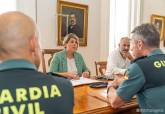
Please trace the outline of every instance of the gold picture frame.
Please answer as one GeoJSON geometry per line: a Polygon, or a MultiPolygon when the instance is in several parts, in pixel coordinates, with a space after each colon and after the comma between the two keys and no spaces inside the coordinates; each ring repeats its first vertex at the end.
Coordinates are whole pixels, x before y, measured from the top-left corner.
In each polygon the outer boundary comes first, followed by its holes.
{"type": "Polygon", "coordinates": [[[71,33],[75,33],[79,38],[79,46],[87,46],[87,40],[88,18],[88,6],[86,5],[80,4],[64,1],[58,1],[57,11],[58,13],[58,45],[63,45],[63,40],[66,34],[71,33]]]}
{"type": "Polygon", "coordinates": [[[165,17],[163,16],[152,14],[151,17],[151,23],[155,25],[155,26],[158,30],[160,33],[160,40],[164,40],[165,38],[165,17]]]}

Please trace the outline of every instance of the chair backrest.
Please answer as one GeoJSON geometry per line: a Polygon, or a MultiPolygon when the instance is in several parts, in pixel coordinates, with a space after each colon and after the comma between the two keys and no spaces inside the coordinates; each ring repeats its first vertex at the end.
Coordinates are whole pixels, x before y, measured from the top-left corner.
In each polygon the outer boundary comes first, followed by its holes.
{"type": "Polygon", "coordinates": [[[47,70],[46,70],[49,66],[52,58],[53,58],[54,53],[56,53],[60,51],[62,51],[62,49],[43,49],[41,50],[42,54],[41,58],[42,60],[42,68],[44,73],[46,73],[47,70]]]}
{"type": "Polygon", "coordinates": [[[106,71],[107,61],[95,61],[96,75],[96,76],[100,75],[104,75],[105,71],[106,71]]]}

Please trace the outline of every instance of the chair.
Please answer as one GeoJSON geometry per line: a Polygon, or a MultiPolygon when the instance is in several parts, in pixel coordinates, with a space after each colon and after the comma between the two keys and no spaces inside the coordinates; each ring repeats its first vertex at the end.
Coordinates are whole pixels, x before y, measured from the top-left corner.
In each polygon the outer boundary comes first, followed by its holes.
{"type": "Polygon", "coordinates": [[[62,51],[62,49],[43,49],[41,50],[42,56],[41,55],[42,64],[42,68],[44,73],[46,73],[47,70],[46,70],[50,64],[51,60],[53,57],[54,53],[56,53],[60,51],[62,51]]]}
{"type": "Polygon", "coordinates": [[[96,76],[100,75],[104,75],[105,71],[106,71],[107,61],[95,61],[96,75],[96,76]]]}

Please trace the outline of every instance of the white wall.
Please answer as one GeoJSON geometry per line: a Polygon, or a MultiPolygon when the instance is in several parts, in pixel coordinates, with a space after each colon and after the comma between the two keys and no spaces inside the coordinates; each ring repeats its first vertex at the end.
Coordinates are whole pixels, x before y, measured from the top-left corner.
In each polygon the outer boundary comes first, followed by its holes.
{"type": "MultiPolygon", "coordinates": [[[[91,71],[93,76],[95,73],[94,61],[96,60],[100,60],[100,57],[102,57],[106,55],[106,53],[104,53],[100,54],[101,50],[107,50],[104,48],[108,47],[106,43],[109,43],[103,38],[107,37],[107,36],[104,30],[107,29],[103,26],[101,26],[101,16],[104,16],[102,15],[101,14],[101,1],[103,0],[64,0],[67,1],[83,4],[88,5],[89,9],[88,12],[88,36],[87,40],[88,44],[87,47],[79,47],[78,51],[82,54],[87,65],[91,71]],[[104,46],[102,49],[101,46],[104,46]],[[103,37],[100,36],[103,35],[103,37]]],[[[57,0],[37,0],[37,15],[35,12],[35,0],[19,0],[19,6],[18,8],[19,10],[24,12],[29,15],[35,19],[37,18],[37,23],[39,27],[41,36],[41,47],[44,48],[63,48],[57,46],[57,18],[56,14],[57,4],[57,0]]],[[[106,20],[104,19],[103,19],[104,21],[106,20]]]]}
{"type": "Polygon", "coordinates": [[[99,59],[102,60],[107,60],[109,49],[109,24],[110,14],[109,16],[110,12],[110,6],[109,8],[110,4],[110,0],[101,0],[101,15],[99,16],[101,16],[100,20],[101,18],[100,22],[101,26],[100,35],[100,55],[99,59]]]}
{"type": "Polygon", "coordinates": [[[142,13],[143,17],[143,20],[141,21],[146,22],[150,22],[150,18],[152,14],[162,15],[165,16],[165,0],[144,0],[143,3],[143,13],[142,11],[143,15],[142,13]]]}
{"type": "MultiPolygon", "coordinates": [[[[143,3],[143,8],[142,17],[142,21],[143,23],[150,22],[150,18],[152,14],[155,14],[165,16],[165,0],[144,0],[143,3]]],[[[165,51],[163,44],[163,42],[161,42],[161,48],[165,51]]]]}
{"type": "Polygon", "coordinates": [[[17,9],[22,12],[23,12],[33,18],[34,21],[36,21],[36,11],[35,7],[36,3],[35,2],[37,1],[33,0],[27,0],[29,1],[25,0],[17,0],[17,9]]]}

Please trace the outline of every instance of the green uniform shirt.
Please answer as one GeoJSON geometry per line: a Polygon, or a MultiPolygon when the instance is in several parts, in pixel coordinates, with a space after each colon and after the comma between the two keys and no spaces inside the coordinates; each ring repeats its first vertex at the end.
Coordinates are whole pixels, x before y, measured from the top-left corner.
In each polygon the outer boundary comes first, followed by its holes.
{"type": "MultiPolygon", "coordinates": [[[[137,99],[141,110],[140,110],[142,114],[155,114],[155,112],[157,112],[156,114],[160,114],[158,113],[164,114],[165,112],[165,95],[164,97],[165,89],[165,85],[153,88],[150,88],[143,91],[140,91],[145,83],[145,78],[143,72],[136,62],[132,64],[128,67],[128,80],[126,80],[121,84],[117,90],[117,95],[119,96],[126,101],[128,101],[135,95],[137,95],[137,99]]],[[[148,57],[152,56],[153,55],[162,54],[162,51],[158,49],[159,50],[155,50],[148,55],[148,57]]],[[[150,73],[150,69],[148,69],[149,71],[150,73]]]]}
{"type": "Polygon", "coordinates": [[[6,61],[3,61],[0,65],[0,114],[73,114],[74,97],[73,96],[73,88],[69,80],[62,77],[59,77],[51,75],[46,75],[37,71],[35,66],[31,63],[29,61],[23,60],[10,60],[6,61]]]}

